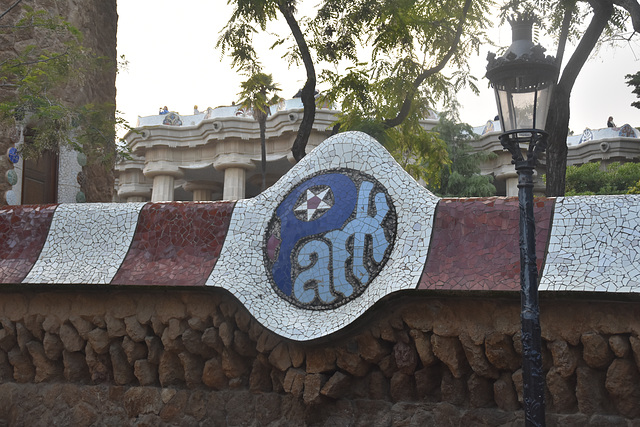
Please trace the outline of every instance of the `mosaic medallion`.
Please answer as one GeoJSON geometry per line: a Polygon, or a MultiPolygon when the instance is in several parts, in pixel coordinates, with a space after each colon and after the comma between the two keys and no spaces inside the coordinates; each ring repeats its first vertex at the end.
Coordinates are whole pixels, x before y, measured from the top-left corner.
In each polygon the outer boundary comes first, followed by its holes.
{"type": "Polygon", "coordinates": [[[7,154],[10,161],[15,164],[16,162],[17,164],[20,159],[20,156],[17,149],[14,147],[10,147],[7,154]]]}
{"type": "Polygon", "coordinates": [[[290,191],[276,209],[265,234],[263,246],[265,265],[274,290],[284,299],[301,308],[317,310],[335,308],[359,296],[384,267],[391,252],[396,238],[397,216],[392,200],[384,187],[373,177],[351,169],[341,169],[321,173],[307,179],[290,191]]]}
{"type": "Polygon", "coordinates": [[[182,122],[179,115],[173,112],[169,112],[171,113],[167,114],[163,121],[163,125],[176,126],[182,126],[182,122]]]}

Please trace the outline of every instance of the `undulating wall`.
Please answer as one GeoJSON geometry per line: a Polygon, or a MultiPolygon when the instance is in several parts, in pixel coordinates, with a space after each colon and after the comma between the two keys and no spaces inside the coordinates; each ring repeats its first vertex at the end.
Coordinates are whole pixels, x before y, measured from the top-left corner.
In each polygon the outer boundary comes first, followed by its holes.
{"type": "MultiPolygon", "coordinates": [[[[376,141],[361,133],[344,133],[326,140],[269,189],[254,198],[235,202],[86,204],[0,208],[0,401],[9,403],[0,415],[7,424],[254,425],[514,425],[522,424],[518,225],[518,206],[515,198],[439,199],[414,182],[376,141]]],[[[640,204],[637,196],[539,199],[535,201],[537,256],[540,278],[544,369],[546,377],[549,425],[637,425],[640,421],[640,338],[639,315],[640,204]]]]}

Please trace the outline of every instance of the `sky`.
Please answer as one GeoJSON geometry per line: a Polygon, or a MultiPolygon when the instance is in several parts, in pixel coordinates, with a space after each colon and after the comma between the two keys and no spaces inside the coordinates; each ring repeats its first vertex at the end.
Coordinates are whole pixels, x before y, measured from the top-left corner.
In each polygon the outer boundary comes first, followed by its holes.
{"type": "MultiPolygon", "coordinates": [[[[201,109],[230,104],[238,99],[240,83],[245,78],[232,69],[229,58],[215,48],[219,33],[228,20],[232,10],[225,0],[118,0],[118,55],[125,55],[128,65],[117,77],[117,108],[132,126],[136,125],[137,117],[157,114],[160,107],[168,106],[169,110],[191,115],[195,104],[201,109]]],[[[619,127],[626,123],[640,127],[640,110],[629,105],[637,99],[626,84],[624,76],[640,71],[640,43],[615,48],[605,47],[592,57],[582,70],[572,92],[570,130],[581,134],[585,128],[597,129],[606,126],[607,117],[612,116],[619,127]]],[[[467,90],[458,93],[461,120],[473,126],[482,126],[496,115],[495,98],[484,77],[487,53],[497,48],[483,45],[478,55],[470,58],[472,73],[479,78],[480,97],[467,90]]],[[[279,53],[268,51],[272,40],[266,35],[258,39],[258,49],[266,72],[273,74],[274,80],[282,89],[280,96],[290,98],[304,85],[305,77],[304,69],[290,69],[279,53]]],[[[494,41],[499,45],[509,45],[511,40],[509,24],[493,30],[494,41]]],[[[313,7],[316,0],[306,0],[300,8],[301,13],[313,7]]],[[[555,55],[555,47],[543,40],[548,54],[555,55]]],[[[286,24],[269,27],[270,31],[287,30],[286,24]]]]}

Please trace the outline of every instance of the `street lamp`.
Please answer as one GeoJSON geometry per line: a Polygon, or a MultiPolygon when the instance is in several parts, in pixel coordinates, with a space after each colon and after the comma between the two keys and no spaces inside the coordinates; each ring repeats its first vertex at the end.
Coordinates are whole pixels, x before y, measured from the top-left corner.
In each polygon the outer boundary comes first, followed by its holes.
{"type": "Polygon", "coordinates": [[[559,70],[554,57],[544,55],[545,48],[532,42],[533,16],[526,14],[507,19],[512,27],[513,41],[506,54],[499,58],[489,52],[486,76],[494,89],[503,133],[500,137],[501,145],[511,153],[518,177],[518,183],[520,244],[521,318],[523,358],[523,395],[526,426],[545,426],[545,409],[544,398],[545,380],[542,368],[541,339],[538,297],[538,274],[536,262],[535,235],[535,222],[533,208],[533,175],[538,157],[546,148],[548,134],[544,130],[553,88],[556,82],[559,70]],[[520,147],[520,142],[528,144],[526,160],[520,147]]]}

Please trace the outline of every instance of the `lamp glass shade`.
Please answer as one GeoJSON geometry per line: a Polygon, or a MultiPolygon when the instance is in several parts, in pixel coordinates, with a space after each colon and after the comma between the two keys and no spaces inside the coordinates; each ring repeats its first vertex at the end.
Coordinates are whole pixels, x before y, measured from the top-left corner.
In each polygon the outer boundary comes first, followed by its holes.
{"type": "Polygon", "coordinates": [[[544,130],[551,99],[551,94],[555,80],[555,74],[544,69],[536,70],[536,63],[530,63],[522,66],[507,67],[499,72],[492,82],[494,89],[503,132],[508,132],[523,129],[529,129],[544,130]]]}

